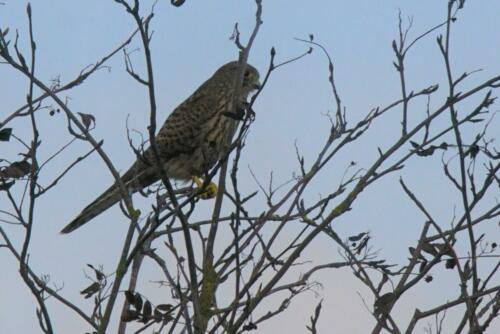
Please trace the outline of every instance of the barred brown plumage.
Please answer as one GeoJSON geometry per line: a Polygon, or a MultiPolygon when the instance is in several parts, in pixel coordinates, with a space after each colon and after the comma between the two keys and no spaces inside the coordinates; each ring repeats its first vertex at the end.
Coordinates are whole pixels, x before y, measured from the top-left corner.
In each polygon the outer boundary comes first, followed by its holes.
{"type": "MultiPolygon", "coordinates": [[[[222,66],[189,97],[171,113],[156,135],[156,142],[160,160],[169,177],[180,180],[188,181],[195,177],[202,176],[215,165],[229,146],[238,124],[236,119],[225,115],[233,111],[232,104],[235,88],[234,84],[237,72],[240,67],[238,62],[231,62],[222,66]]],[[[150,146],[144,153],[124,174],[121,178],[128,191],[132,193],[150,185],[159,180],[154,163],[153,151],[150,146]]],[[[82,212],[60,232],[68,233],[78,228],[121,200],[121,196],[116,186],[112,185],[95,200],[81,211],[82,212]]],[[[238,103],[245,103],[249,93],[259,87],[259,72],[252,66],[247,64],[244,72],[243,81],[239,94],[238,103]]]]}

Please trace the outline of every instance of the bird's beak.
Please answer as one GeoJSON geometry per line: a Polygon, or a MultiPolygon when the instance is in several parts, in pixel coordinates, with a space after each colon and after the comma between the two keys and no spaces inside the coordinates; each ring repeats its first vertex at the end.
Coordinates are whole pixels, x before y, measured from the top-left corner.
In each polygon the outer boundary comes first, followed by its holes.
{"type": "Polygon", "coordinates": [[[261,87],[261,83],[260,82],[256,82],[258,83],[254,84],[253,88],[256,90],[260,89],[261,87]]]}

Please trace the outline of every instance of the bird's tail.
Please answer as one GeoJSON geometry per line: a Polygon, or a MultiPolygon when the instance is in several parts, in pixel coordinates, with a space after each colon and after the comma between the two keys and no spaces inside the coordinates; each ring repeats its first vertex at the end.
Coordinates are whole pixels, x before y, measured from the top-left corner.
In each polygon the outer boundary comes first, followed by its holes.
{"type": "Polygon", "coordinates": [[[118,189],[114,184],[104,192],[95,200],[82,210],[82,212],[72,221],[66,226],[62,229],[60,233],[65,234],[72,232],[115,204],[120,201],[121,197],[118,189]]]}

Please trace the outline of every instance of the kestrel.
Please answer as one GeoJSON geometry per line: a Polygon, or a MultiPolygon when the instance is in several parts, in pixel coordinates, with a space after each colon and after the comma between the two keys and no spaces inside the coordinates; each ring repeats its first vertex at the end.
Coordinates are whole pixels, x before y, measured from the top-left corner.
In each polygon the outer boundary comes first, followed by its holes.
{"type": "MultiPolygon", "coordinates": [[[[188,98],[175,109],[168,117],[156,136],[156,144],[160,160],[167,175],[171,178],[183,181],[193,180],[199,186],[203,185],[200,178],[208,172],[221,158],[229,146],[238,124],[238,117],[235,118],[233,104],[235,88],[234,82],[240,66],[237,61],[224,64],[188,98]]],[[[150,146],[120,178],[130,193],[136,192],[160,180],[155,163],[153,151],[150,146]]],[[[90,204],[70,223],[60,233],[69,233],[86,223],[121,200],[121,196],[117,186],[113,185],[105,191],[90,204]]],[[[243,81],[239,94],[239,105],[235,110],[240,110],[246,103],[249,94],[260,86],[258,71],[252,66],[247,63],[243,76],[243,81]]],[[[206,191],[213,197],[216,192],[216,185],[211,183],[206,191]]]]}

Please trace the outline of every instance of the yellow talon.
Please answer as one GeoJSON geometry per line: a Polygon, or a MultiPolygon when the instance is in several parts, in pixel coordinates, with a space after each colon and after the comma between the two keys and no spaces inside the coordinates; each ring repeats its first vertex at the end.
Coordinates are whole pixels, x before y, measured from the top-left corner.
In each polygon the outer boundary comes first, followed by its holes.
{"type": "MultiPolygon", "coordinates": [[[[211,182],[204,188],[202,193],[200,193],[200,198],[205,199],[210,199],[214,198],[217,194],[218,189],[216,184],[212,182],[211,182]]],[[[202,188],[204,183],[199,177],[195,176],[193,176],[193,182],[199,187],[197,188],[202,188]]]]}

